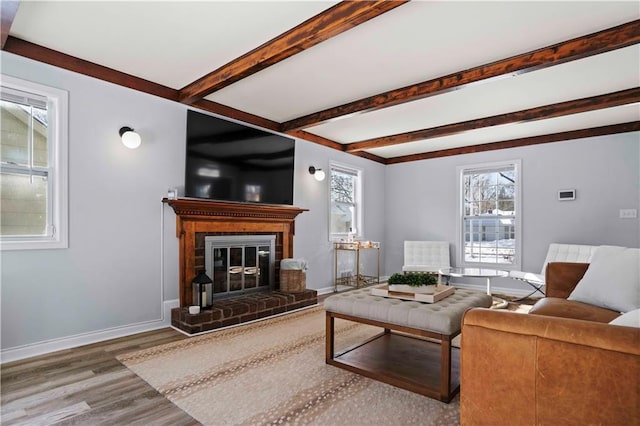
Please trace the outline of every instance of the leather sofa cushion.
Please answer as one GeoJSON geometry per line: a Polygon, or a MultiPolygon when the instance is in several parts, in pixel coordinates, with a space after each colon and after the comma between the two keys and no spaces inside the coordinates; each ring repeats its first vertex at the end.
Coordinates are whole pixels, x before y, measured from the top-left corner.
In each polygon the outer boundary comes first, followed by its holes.
{"type": "Polygon", "coordinates": [[[532,314],[559,317],[607,323],[620,316],[619,312],[614,311],[580,302],[567,300],[562,298],[550,297],[546,297],[539,300],[528,313],[532,314]]]}

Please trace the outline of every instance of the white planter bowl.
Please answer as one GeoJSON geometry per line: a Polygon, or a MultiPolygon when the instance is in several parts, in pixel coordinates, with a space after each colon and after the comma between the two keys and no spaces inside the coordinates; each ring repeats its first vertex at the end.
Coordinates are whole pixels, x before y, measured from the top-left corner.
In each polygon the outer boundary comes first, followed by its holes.
{"type": "Polygon", "coordinates": [[[411,293],[428,294],[432,294],[435,292],[437,285],[425,285],[416,287],[403,284],[388,284],[388,290],[394,292],[411,293]]]}

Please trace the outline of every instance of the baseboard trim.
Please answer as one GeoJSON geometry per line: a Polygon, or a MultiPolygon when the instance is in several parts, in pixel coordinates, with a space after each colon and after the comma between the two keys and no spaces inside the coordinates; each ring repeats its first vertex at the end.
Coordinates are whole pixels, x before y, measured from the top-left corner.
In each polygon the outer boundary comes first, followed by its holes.
{"type": "Polygon", "coordinates": [[[319,289],[314,289],[316,290],[318,295],[322,295],[330,293],[333,293],[334,289],[333,285],[328,287],[324,287],[319,289]]]}
{"type": "Polygon", "coordinates": [[[1,350],[0,353],[0,364],[19,360],[53,352],[126,336],[167,327],[171,326],[171,309],[179,306],[179,300],[176,299],[163,302],[163,318],[122,326],[116,327],[49,340],[1,350]]]}

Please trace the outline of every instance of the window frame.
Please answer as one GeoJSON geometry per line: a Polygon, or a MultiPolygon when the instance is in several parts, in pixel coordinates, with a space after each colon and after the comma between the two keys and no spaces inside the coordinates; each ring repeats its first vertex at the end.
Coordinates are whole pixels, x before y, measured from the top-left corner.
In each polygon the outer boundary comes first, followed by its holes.
{"type": "MultiPolygon", "coordinates": [[[[30,93],[47,99],[47,138],[49,163],[47,168],[48,186],[48,197],[47,226],[51,231],[50,235],[36,236],[0,236],[0,251],[16,250],[68,248],[68,91],[1,74],[0,79],[0,87],[30,93]]],[[[2,170],[11,170],[11,165],[4,165],[2,170]]]]}
{"type": "Polygon", "coordinates": [[[457,240],[460,245],[458,257],[458,264],[462,267],[469,267],[508,270],[520,270],[522,262],[522,165],[520,159],[495,162],[473,164],[457,167],[458,189],[458,209],[457,240]],[[515,231],[510,231],[515,233],[514,258],[512,263],[484,262],[474,262],[466,261],[465,256],[465,217],[464,184],[464,176],[470,172],[489,173],[498,169],[503,169],[508,167],[512,167],[516,176],[514,202],[514,221],[515,231]]]}
{"type": "Polygon", "coordinates": [[[337,233],[332,232],[331,218],[333,203],[331,189],[331,180],[334,170],[352,174],[357,178],[354,190],[355,194],[355,201],[354,206],[355,212],[354,216],[355,220],[355,231],[353,235],[359,238],[363,237],[364,233],[363,214],[363,170],[357,167],[343,163],[331,161],[329,167],[328,184],[329,188],[328,193],[329,204],[328,223],[328,229],[329,241],[333,242],[342,240],[347,238],[349,233],[337,233]]]}

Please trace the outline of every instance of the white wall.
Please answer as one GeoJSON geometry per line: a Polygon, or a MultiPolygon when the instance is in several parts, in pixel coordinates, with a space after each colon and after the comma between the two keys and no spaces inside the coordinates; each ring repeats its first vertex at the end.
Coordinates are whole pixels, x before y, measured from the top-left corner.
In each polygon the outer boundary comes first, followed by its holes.
{"type": "MultiPolygon", "coordinates": [[[[385,239],[387,248],[385,260],[386,273],[402,270],[403,240],[448,240],[452,247],[452,264],[457,264],[460,247],[456,240],[458,220],[457,213],[458,194],[456,170],[458,166],[515,159],[522,159],[522,269],[539,273],[550,243],[607,244],[634,247],[640,246],[639,219],[619,219],[619,208],[640,208],[640,132],[594,138],[434,159],[388,166],[386,170],[386,218],[385,239]],[[557,201],[557,190],[575,188],[578,195],[576,201],[557,201]]],[[[496,287],[526,289],[526,285],[514,280],[503,279],[492,282],[496,287]]],[[[479,285],[479,281],[465,280],[479,285]]]]}
{"type": "MultiPolygon", "coordinates": [[[[70,241],[68,250],[1,251],[1,344],[3,361],[87,342],[166,325],[169,319],[163,316],[163,302],[178,299],[178,242],[175,232],[175,216],[171,208],[160,203],[168,188],[183,187],[186,125],[186,106],[10,54],[1,52],[2,73],[69,91],[69,193],[70,241]],[[141,133],[144,141],[138,150],[129,150],[120,143],[118,129],[126,124],[141,133]]],[[[332,285],[333,257],[328,238],[328,180],[317,182],[307,171],[310,164],[328,170],[329,160],[336,160],[363,168],[367,182],[364,197],[369,212],[364,230],[379,241],[383,238],[384,214],[382,191],[384,187],[384,166],[312,143],[297,140],[294,205],[311,210],[298,216],[293,253],[310,261],[307,284],[310,289],[326,288],[332,285]]]]}

